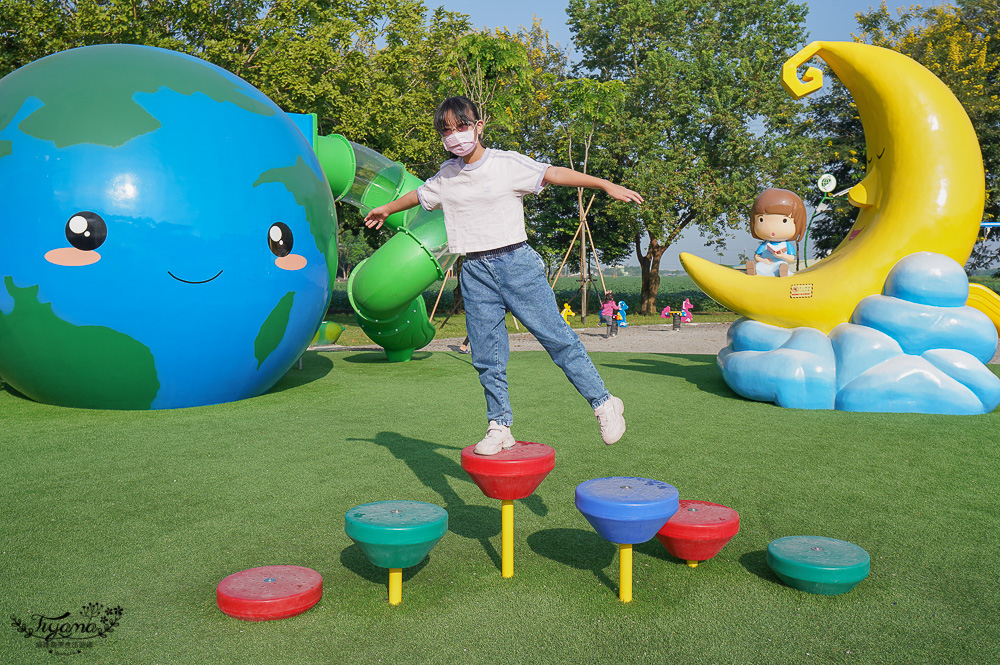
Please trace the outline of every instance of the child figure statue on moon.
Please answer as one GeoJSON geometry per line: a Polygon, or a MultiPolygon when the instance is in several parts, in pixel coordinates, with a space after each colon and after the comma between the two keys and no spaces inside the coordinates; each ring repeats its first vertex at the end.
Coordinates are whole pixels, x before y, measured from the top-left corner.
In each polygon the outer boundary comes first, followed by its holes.
{"type": "Polygon", "coordinates": [[[799,196],[788,190],[772,188],[764,191],[757,198],[751,210],[751,236],[762,241],[755,253],[754,259],[746,262],[747,275],[786,276],[794,273],[791,267],[796,261],[795,242],[801,240],[806,231],[807,223],[804,203],[799,196]]]}
{"type": "Polygon", "coordinates": [[[539,255],[528,245],[521,198],[525,195],[540,192],[547,184],[600,189],[616,200],[642,204],[640,194],[611,182],[562,167],[540,163],[519,153],[486,148],[481,141],[484,123],[475,104],[465,96],[444,99],[434,116],[434,125],[442,137],[444,148],[454,156],[419,188],[369,212],[363,223],[378,229],[389,215],[421,204],[426,210],[443,209],[449,252],[465,255],[461,276],[473,365],[478,372],[486,399],[488,427],[485,437],[474,448],[478,455],[493,455],[516,444],[510,429],[513,422],[507,379],[509,348],[504,316],[508,310],[530,330],[589,404],[597,418],[603,443],[614,444],[626,432],[623,401],[609,392],[576,333],[563,321],[539,255]]]}

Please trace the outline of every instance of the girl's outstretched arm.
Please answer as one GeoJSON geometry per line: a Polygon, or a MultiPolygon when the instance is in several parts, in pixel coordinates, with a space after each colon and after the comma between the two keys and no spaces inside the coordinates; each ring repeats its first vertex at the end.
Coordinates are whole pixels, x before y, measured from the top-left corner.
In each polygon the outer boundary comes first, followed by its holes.
{"type": "Polygon", "coordinates": [[[391,202],[375,208],[368,213],[364,220],[364,224],[368,227],[381,228],[386,218],[394,213],[411,208],[419,204],[419,199],[416,190],[414,190],[391,202]]]}
{"type": "Polygon", "coordinates": [[[634,191],[606,180],[563,167],[549,166],[544,177],[545,182],[558,185],[599,189],[603,190],[611,197],[621,201],[632,201],[638,203],[644,202],[640,194],[634,191]]]}

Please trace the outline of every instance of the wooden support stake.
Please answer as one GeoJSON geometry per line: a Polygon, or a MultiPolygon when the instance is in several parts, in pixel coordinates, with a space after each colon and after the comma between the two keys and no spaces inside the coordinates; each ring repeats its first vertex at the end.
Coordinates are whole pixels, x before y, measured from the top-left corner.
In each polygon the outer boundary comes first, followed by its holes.
{"type": "Polygon", "coordinates": [[[440,290],[438,294],[431,313],[429,317],[429,321],[432,322],[436,312],[436,310],[440,301],[449,279],[452,275],[452,270],[449,268],[445,276],[440,290]]]}

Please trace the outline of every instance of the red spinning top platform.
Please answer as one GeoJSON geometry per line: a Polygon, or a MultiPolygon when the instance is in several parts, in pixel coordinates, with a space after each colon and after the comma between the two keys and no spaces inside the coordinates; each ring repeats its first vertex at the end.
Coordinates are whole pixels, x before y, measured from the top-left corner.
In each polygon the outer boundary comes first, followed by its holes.
{"type": "Polygon", "coordinates": [[[217,588],[217,604],[220,610],[229,616],[248,621],[263,621],[287,618],[304,612],[318,603],[322,596],[322,576],[317,572],[309,568],[291,565],[275,565],[255,568],[232,574],[221,581],[217,588]]]}
{"type": "Polygon", "coordinates": [[[732,538],[739,531],[739,514],[734,510],[722,505],[705,501],[689,500],[681,500],[677,511],[666,523],[656,535],[668,552],[678,558],[691,562],[702,561],[713,558],[732,538]]]}
{"type": "Polygon", "coordinates": [[[490,456],[478,455],[474,453],[474,445],[468,446],[461,451],[461,465],[487,497],[503,500],[525,499],[530,496],[554,467],[555,461],[555,452],[553,448],[544,444],[517,441],[514,447],[490,456]]]}

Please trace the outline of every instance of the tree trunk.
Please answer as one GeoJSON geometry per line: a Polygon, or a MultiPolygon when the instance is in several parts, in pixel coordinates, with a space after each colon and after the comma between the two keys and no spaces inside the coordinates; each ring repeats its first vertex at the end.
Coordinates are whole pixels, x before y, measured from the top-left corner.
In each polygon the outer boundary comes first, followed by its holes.
{"type": "Polygon", "coordinates": [[[588,270],[588,264],[586,256],[587,248],[585,233],[583,233],[584,237],[581,247],[580,259],[581,273],[581,322],[586,325],[587,311],[587,298],[589,289],[588,270]]]}
{"type": "Polygon", "coordinates": [[[662,256],[669,245],[661,246],[658,240],[650,234],[649,243],[645,254],[640,254],[640,239],[637,233],[635,239],[636,253],[642,272],[642,283],[640,301],[639,314],[657,314],[657,305],[656,301],[660,280],[659,268],[662,256]]]}

